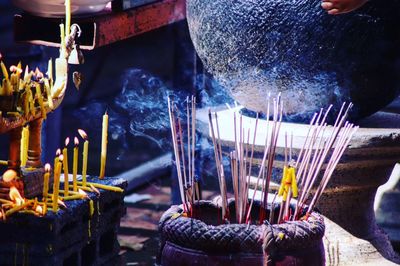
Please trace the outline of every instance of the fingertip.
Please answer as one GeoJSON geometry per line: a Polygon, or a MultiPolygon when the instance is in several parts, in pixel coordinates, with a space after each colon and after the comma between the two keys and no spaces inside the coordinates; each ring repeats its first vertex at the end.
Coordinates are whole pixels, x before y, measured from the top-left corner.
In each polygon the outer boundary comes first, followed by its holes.
{"type": "Polygon", "coordinates": [[[322,2],[321,5],[322,8],[326,10],[332,9],[333,5],[331,2],[322,2]]]}
{"type": "Polygon", "coordinates": [[[329,10],[328,13],[330,15],[336,15],[340,13],[339,9],[334,8],[334,9],[329,10]]]}

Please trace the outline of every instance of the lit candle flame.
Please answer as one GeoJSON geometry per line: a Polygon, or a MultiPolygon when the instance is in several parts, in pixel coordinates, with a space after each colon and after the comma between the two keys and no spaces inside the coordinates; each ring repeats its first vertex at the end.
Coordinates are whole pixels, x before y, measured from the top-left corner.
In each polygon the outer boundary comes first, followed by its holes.
{"type": "Polygon", "coordinates": [[[48,163],[46,163],[45,166],[45,170],[46,172],[50,172],[51,168],[50,164],[48,163]]]}
{"type": "Polygon", "coordinates": [[[78,131],[79,135],[83,138],[82,139],[86,140],[88,137],[85,131],[81,129],[78,129],[78,131]]]}
{"type": "Polygon", "coordinates": [[[44,76],[42,72],[37,68],[39,67],[36,67],[36,68],[33,74],[34,74],[37,79],[42,79],[44,76]]]}
{"type": "Polygon", "coordinates": [[[5,172],[4,173],[2,178],[5,182],[9,182],[13,180],[17,177],[17,173],[16,171],[12,169],[9,169],[5,172]]]}
{"type": "Polygon", "coordinates": [[[69,146],[68,145],[70,141],[69,137],[68,136],[65,140],[65,146],[69,146]]]}
{"type": "Polygon", "coordinates": [[[22,69],[14,65],[13,65],[11,66],[10,67],[10,72],[18,72],[18,74],[20,74],[24,71],[22,69]]]}
{"type": "Polygon", "coordinates": [[[61,152],[61,149],[57,149],[56,154],[56,156],[60,156],[61,152]]]}
{"type": "Polygon", "coordinates": [[[28,76],[29,72],[29,66],[27,65],[26,64],[24,76],[26,76],[24,77],[28,76]]]}
{"type": "Polygon", "coordinates": [[[77,137],[74,137],[74,142],[75,146],[78,146],[79,145],[79,141],[77,137]]]}
{"type": "Polygon", "coordinates": [[[79,188],[78,191],[79,194],[83,196],[83,198],[88,198],[88,194],[86,192],[79,188]]]}
{"type": "Polygon", "coordinates": [[[38,214],[43,215],[43,208],[39,205],[35,207],[37,208],[35,210],[38,214]]]}
{"type": "Polygon", "coordinates": [[[97,194],[100,195],[100,191],[95,187],[91,184],[90,183],[90,187],[92,190],[93,191],[97,194]]]}
{"type": "Polygon", "coordinates": [[[38,67],[37,66],[34,73],[39,79],[39,77],[43,77],[43,73],[40,71],[38,67]]]}
{"type": "Polygon", "coordinates": [[[66,204],[60,199],[57,200],[59,201],[57,201],[59,205],[64,206],[62,207],[67,208],[66,204]]]}
{"type": "Polygon", "coordinates": [[[62,162],[64,158],[63,154],[60,154],[59,157],[59,161],[62,162]]]}
{"type": "Polygon", "coordinates": [[[24,199],[21,195],[18,190],[15,186],[11,186],[13,187],[10,187],[9,195],[10,199],[18,205],[22,205],[24,203],[24,199]]]}

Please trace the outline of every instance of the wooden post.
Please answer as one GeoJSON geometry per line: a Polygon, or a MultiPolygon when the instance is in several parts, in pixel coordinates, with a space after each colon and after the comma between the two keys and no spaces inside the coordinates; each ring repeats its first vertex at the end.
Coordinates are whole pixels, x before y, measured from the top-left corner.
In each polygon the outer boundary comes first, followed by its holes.
{"type": "Polygon", "coordinates": [[[30,123],[29,147],[28,150],[28,157],[26,165],[27,167],[31,167],[38,168],[42,166],[41,159],[41,132],[43,119],[39,118],[31,122],[30,123]]]}
{"type": "Polygon", "coordinates": [[[8,164],[8,168],[16,170],[17,172],[19,171],[21,162],[20,157],[20,146],[22,130],[22,126],[18,128],[12,129],[9,134],[10,134],[9,156],[8,164]]]}

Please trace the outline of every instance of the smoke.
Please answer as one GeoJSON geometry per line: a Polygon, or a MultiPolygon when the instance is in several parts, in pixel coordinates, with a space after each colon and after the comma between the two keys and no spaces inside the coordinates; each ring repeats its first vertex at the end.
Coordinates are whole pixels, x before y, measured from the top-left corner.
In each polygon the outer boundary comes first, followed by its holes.
{"type": "MultiPolygon", "coordinates": [[[[102,101],[93,101],[73,112],[75,127],[87,130],[91,141],[99,144],[101,140],[101,119],[106,110],[109,115],[109,158],[113,163],[110,172],[118,172],[121,168],[129,168],[167,152],[172,151],[169,116],[166,97],[170,96],[178,106],[179,110],[186,110],[186,98],[191,96],[190,90],[181,90],[172,88],[159,77],[140,69],[132,68],[125,71],[121,76],[121,90],[116,96],[102,101]]],[[[205,108],[228,104],[233,104],[233,101],[221,86],[211,77],[206,74],[199,74],[193,78],[198,108],[205,108]]],[[[201,151],[201,160],[209,161],[214,154],[208,138],[197,133],[197,143],[196,150],[201,151]]],[[[180,116],[183,122],[187,120],[183,111],[180,116]]],[[[94,155],[93,160],[98,160],[94,155]]],[[[92,147],[95,149],[100,147],[92,147]]]]}

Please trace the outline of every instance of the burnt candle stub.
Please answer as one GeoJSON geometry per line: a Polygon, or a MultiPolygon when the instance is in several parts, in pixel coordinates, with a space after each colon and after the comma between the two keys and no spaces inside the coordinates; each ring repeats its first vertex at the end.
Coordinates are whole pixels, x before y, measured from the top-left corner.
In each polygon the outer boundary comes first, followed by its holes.
{"type": "Polygon", "coordinates": [[[357,119],[373,113],[386,105],[398,95],[400,86],[399,74],[400,44],[399,18],[400,2],[395,0],[381,1],[370,1],[357,11],[337,16],[328,15],[320,6],[321,0],[306,1],[302,0],[289,1],[269,0],[228,2],[221,0],[187,0],[187,16],[191,37],[198,54],[206,67],[240,104],[254,111],[266,111],[268,92],[274,97],[280,91],[286,102],[285,110],[294,121],[308,119],[319,107],[334,104],[334,110],[338,111],[342,102],[352,101],[355,105],[351,114],[352,119],[357,119]]]}

